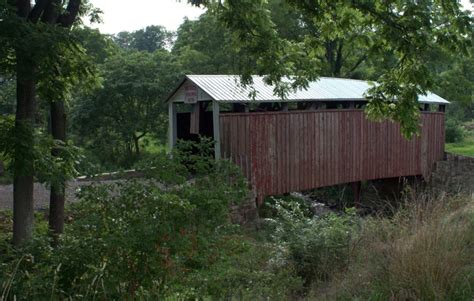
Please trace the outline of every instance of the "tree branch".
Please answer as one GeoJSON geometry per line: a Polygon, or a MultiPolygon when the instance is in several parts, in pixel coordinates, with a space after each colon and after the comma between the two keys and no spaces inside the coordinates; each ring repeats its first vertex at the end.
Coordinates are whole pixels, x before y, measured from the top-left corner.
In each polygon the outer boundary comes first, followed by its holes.
{"type": "Polygon", "coordinates": [[[69,2],[66,10],[58,19],[58,23],[62,26],[67,28],[71,27],[75,20],[79,12],[80,7],[81,3],[81,0],[69,0],[69,2]]]}
{"type": "Polygon", "coordinates": [[[363,55],[363,56],[359,58],[359,59],[354,66],[350,69],[348,73],[352,73],[359,65],[367,59],[367,55],[363,55]]]}
{"type": "Polygon", "coordinates": [[[17,0],[16,3],[17,12],[17,16],[23,18],[27,18],[31,8],[30,0],[17,0]]]}
{"type": "Polygon", "coordinates": [[[36,23],[39,19],[46,8],[49,4],[50,4],[51,0],[37,0],[36,3],[29,14],[28,19],[30,21],[34,23],[36,23]]]}
{"type": "Polygon", "coordinates": [[[136,136],[135,134],[133,135],[137,138],[135,139],[140,139],[146,135],[147,134],[149,133],[146,131],[142,132],[140,135],[136,136]]]}
{"type": "Polygon", "coordinates": [[[41,19],[42,22],[50,24],[55,23],[57,18],[58,18],[60,6],[61,4],[61,0],[50,0],[46,7],[45,8],[43,13],[41,19]]]}

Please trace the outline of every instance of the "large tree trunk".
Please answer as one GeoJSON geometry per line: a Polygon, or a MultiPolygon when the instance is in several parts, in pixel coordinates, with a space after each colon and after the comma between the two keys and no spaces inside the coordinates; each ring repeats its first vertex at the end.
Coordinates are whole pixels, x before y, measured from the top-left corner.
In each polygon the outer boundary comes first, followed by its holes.
{"type": "MultiPolygon", "coordinates": [[[[58,182],[51,185],[50,196],[50,204],[49,227],[53,234],[62,234],[64,227],[64,215],[65,193],[66,182],[58,182]]],[[[66,115],[64,103],[63,101],[56,101],[51,103],[50,109],[51,115],[51,128],[53,139],[65,142],[66,140],[66,115]]],[[[53,147],[52,152],[52,156],[61,156],[61,150],[53,147]]]]}
{"type": "Polygon", "coordinates": [[[139,143],[140,137],[138,137],[134,135],[133,137],[135,149],[135,154],[138,159],[140,156],[140,148],[139,143]]]}
{"type": "Polygon", "coordinates": [[[17,52],[17,102],[15,128],[17,135],[17,139],[21,140],[16,143],[14,151],[14,182],[13,205],[13,244],[17,246],[28,240],[32,235],[34,216],[34,206],[33,194],[34,178],[34,163],[31,154],[34,143],[34,139],[35,101],[35,84],[34,77],[35,67],[21,52],[17,52]]]}
{"type": "MultiPolygon", "coordinates": [[[[16,52],[17,68],[17,105],[15,125],[16,134],[19,139],[15,146],[14,155],[14,207],[13,244],[20,245],[31,237],[34,217],[33,206],[34,164],[31,152],[34,146],[35,94],[35,69],[36,65],[32,58],[31,52],[35,49],[24,49],[18,48],[16,52]]],[[[65,28],[70,28],[78,16],[82,0],[69,0],[65,11],[60,16],[58,9],[63,1],[57,0],[47,0],[35,1],[33,9],[31,0],[7,1],[17,8],[17,16],[33,24],[40,22],[51,24],[58,24],[65,28]]],[[[50,225],[56,231],[62,231],[64,215],[64,185],[56,185],[51,196],[52,204],[51,208],[50,225]]],[[[57,126],[53,131],[57,131],[60,140],[61,134],[65,135],[64,104],[62,104],[62,113],[52,115],[60,116],[61,121],[56,120],[56,122],[62,122],[63,126],[57,126]]],[[[54,111],[61,112],[61,103],[54,111]]]]}

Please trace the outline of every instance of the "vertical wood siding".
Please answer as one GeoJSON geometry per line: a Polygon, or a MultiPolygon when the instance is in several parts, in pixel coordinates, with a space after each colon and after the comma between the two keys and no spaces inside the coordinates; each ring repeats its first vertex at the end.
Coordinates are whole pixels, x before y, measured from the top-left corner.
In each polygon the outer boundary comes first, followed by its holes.
{"type": "Polygon", "coordinates": [[[420,175],[426,177],[430,175],[435,162],[443,158],[444,150],[444,113],[436,112],[422,112],[421,117],[421,135],[408,141],[401,136],[399,124],[386,121],[380,123],[368,121],[362,110],[323,110],[317,111],[273,112],[259,113],[230,113],[220,115],[221,149],[223,158],[227,158],[239,165],[261,199],[265,196],[305,190],[326,186],[359,181],[394,177],[420,175]]]}

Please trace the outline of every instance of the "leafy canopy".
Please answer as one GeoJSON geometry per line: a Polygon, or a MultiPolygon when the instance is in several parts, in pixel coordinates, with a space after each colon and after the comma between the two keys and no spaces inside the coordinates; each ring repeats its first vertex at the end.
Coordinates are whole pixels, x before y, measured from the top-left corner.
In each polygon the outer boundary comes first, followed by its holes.
{"type": "Polygon", "coordinates": [[[234,45],[242,56],[247,58],[240,67],[243,83],[250,84],[252,72],[264,76],[267,83],[275,84],[275,92],[284,98],[290,89],[305,88],[310,80],[314,80],[323,73],[320,57],[325,54],[326,41],[334,41],[347,38],[347,34],[361,32],[371,37],[367,44],[367,53],[373,55],[390,53],[395,63],[393,68],[385,70],[376,78],[377,84],[369,91],[367,96],[370,102],[366,109],[370,118],[377,120],[387,118],[401,123],[404,136],[410,136],[418,132],[419,124],[418,96],[433,88],[433,74],[426,65],[431,50],[435,45],[463,55],[467,55],[467,48],[471,43],[473,30],[472,17],[468,12],[462,10],[459,3],[454,0],[426,0],[411,2],[400,0],[387,2],[379,0],[373,1],[360,0],[348,1],[344,0],[326,1],[285,0],[298,16],[305,16],[299,21],[310,30],[297,39],[288,39],[278,30],[271,16],[272,11],[266,0],[189,0],[193,5],[205,5],[232,33],[234,45]],[[291,80],[290,84],[281,81],[285,76],[291,80]]]}

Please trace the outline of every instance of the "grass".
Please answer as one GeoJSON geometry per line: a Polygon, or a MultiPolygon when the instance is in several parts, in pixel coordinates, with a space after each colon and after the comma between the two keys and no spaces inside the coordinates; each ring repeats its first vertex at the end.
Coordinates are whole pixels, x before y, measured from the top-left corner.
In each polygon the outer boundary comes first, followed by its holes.
{"type": "Polygon", "coordinates": [[[453,153],[466,156],[474,157],[474,130],[470,126],[468,131],[467,129],[467,133],[465,138],[462,142],[454,143],[447,143],[445,148],[447,152],[453,153]]]}
{"type": "Polygon", "coordinates": [[[147,153],[154,154],[156,154],[167,150],[167,145],[163,144],[151,135],[147,135],[143,140],[141,146],[143,151],[147,153]]]}
{"type": "Polygon", "coordinates": [[[352,248],[353,256],[344,272],[335,275],[330,283],[325,283],[323,287],[316,288],[313,292],[314,299],[323,300],[472,300],[474,292],[474,247],[472,243],[474,239],[474,200],[469,196],[457,197],[449,199],[442,195],[436,196],[422,196],[412,200],[403,208],[397,211],[392,218],[380,217],[367,218],[361,230],[354,240],[352,248]]]}

